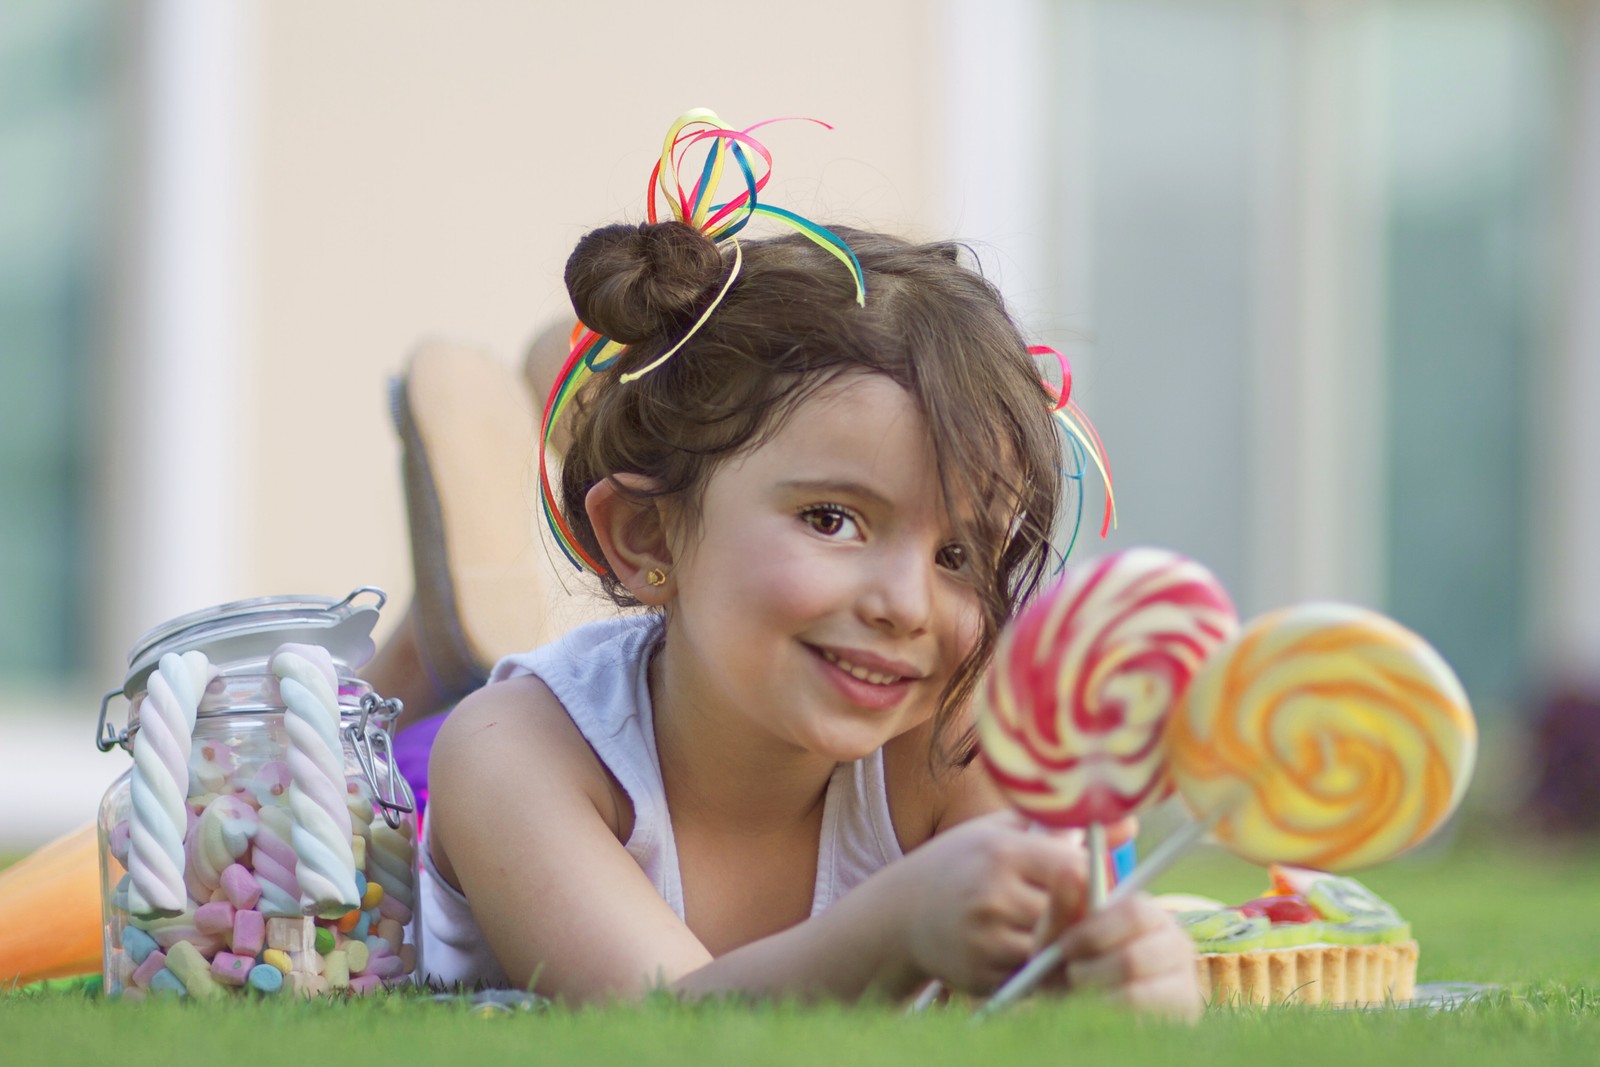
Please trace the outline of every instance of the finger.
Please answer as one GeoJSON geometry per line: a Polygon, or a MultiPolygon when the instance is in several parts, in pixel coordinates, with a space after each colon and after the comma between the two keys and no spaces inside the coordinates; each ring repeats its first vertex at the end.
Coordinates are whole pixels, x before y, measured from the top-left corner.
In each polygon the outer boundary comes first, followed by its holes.
{"type": "Polygon", "coordinates": [[[1027,834],[1020,839],[1017,871],[1023,879],[1048,891],[1054,890],[1063,880],[1087,881],[1088,855],[1081,845],[1056,835],[1042,834],[1027,834]]]}
{"type": "Polygon", "coordinates": [[[1134,1009],[1182,1021],[1194,1022],[1203,1014],[1205,1003],[1193,975],[1186,976],[1174,973],[1131,982],[1111,994],[1112,998],[1134,1009]]]}
{"type": "Polygon", "coordinates": [[[1191,983],[1195,981],[1195,966],[1192,944],[1180,931],[1175,939],[1168,930],[1160,929],[1135,938],[1104,954],[1070,959],[1067,966],[1069,978],[1073,985],[1104,989],[1116,989],[1143,982],[1149,982],[1177,976],[1191,983]]]}
{"type": "Polygon", "coordinates": [[[1111,906],[1093,911],[1063,933],[1061,939],[1063,952],[1067,959],[1086,958],[1103,955],[1146,933],[1164,926],[1175,926],[1170,918],[1146,898],[1135,896],[1111,906]]]}
{"type": "Polygon", "coordinates": [[[1059,880],[1051,893],[1047,927],[1048,940],[1054,941],[1067,929],[1084,918],[1089,904],[1088,882],[1086,873],[1081,876],[1066,877],[1059,880]]]}
{"type": "Polygon", "coordinates": [[[1027,931],[1030,937],[1034,936],[1048,915],[1051,899],[1047,890],[1026,882],[1018,882],[997,900],[991,911],[992,916],[1007,929],[1027,931]]]}
{"type": "Polygon", "coordinates": [[[1032,957],[1033,941],[1030,931],[1008,929],[988,939],[978,953],[972,970],[965,980],[953,977],[948,979],[951,985],[966,992],[992,992],[1019,970],[1032,957]]]}

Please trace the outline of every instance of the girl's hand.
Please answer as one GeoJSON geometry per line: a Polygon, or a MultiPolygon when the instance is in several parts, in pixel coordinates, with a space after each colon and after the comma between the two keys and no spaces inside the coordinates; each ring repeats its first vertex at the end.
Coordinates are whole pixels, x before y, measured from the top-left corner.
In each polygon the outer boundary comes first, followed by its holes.
{"type": "Polygon", "coordinates": [[[1195,950],[1191,938],[1148,895],[1138,894],[1111,907],[1091,913],[1061,934],[1068,988],[1099,990],[1136,1009],[1188,1020],[1198,1018],[1203,1006],[1197,983],[1195,950]]]}
{"type": "Polygon", "coordinates": [[[931,839],[893,867],[910,964],[923,975],[937,978],[966,993],[994,990],[1040,948],[1043,933],[1054,916],[1078,914],[1086,892],[1087,855],[1075,836],[1027,832],[1021,818],[1011,813],[999,813],[968,821],[931,839]]]}

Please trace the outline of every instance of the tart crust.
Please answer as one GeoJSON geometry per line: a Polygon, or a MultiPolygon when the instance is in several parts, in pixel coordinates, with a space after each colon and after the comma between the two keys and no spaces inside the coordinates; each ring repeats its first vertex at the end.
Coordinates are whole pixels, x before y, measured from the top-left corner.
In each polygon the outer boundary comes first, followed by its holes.
{"type": "Polygon", "coordinates": [[[1370,1006],[1410,1000],[1414,995],[1419,945],[1414,940],[1393,944],[1353,946],[1324,945],[1231,953],[1208,953],[1197,956],[1197,973],[1202,994],[1210,1005],[1249,1005],[1312,1004],[1370,1006]]]}

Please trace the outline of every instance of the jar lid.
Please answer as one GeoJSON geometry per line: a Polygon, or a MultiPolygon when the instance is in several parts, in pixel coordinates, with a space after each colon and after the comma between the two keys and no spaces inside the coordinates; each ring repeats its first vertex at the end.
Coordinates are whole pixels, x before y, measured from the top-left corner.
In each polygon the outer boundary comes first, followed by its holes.
{"type": "Polygon", "coordinates": [[[323,646],[336,662],[354,669],[367,662],[377,650],[370,635],[387,597],[379,588],[363,586],[339,601],[329,597],[286,595],[241,600],[196,611],[167,621],[139,638],[129,654],[129,669],[122,692],[131,695],[144,690],[148,676],[165,653],[198,650],[214,663],[266,660],[277,647],[289,641],[323,646]],[[377,602],[355,603],[364,594],[371,594],[377,602]]]}

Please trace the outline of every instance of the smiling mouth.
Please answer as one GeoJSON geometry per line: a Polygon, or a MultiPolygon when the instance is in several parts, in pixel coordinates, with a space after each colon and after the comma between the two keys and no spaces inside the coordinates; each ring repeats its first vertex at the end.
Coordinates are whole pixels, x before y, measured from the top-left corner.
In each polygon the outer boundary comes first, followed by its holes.
{"type": "Polygon", "coordinates": [[[870,684],[884,686],[892,685],[903,680],[903,676],[883,673],[853,664],[826,649],[818,649],[825,660],[859,680],[870,684]]]}

